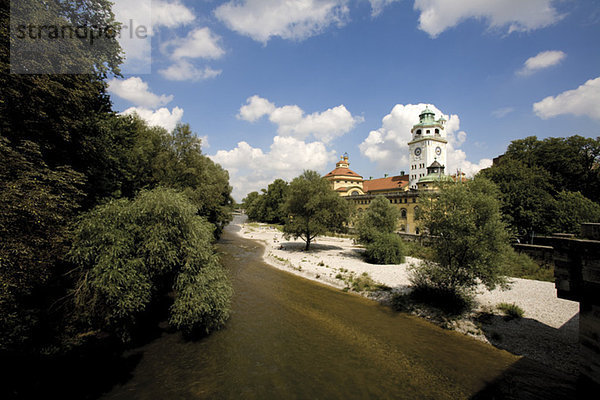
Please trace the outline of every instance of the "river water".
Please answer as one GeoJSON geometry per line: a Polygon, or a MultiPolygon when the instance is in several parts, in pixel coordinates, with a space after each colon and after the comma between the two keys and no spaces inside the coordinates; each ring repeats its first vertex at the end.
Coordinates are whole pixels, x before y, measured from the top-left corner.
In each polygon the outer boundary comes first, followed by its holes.
{"type": "Polygon", "coordinates": [[[233,312],[226,328],[198,341],[186,341],[178,333],[166,333],[137,351],[143,355],[126,382],[121,383],[104,395],[106,399],[427,399],[450,399],[471,398],[519,362],[517,357],[454,332],[442,329],[415,317],[395,312],[370,300],[316,283],[270,267],[262,261],[263,247],[255,242],[241,238],[234,233],[239,227],[233,224],[227,227],[219,244],[223,262],[230,274],[235,291],[232,307],[233,312]]]}

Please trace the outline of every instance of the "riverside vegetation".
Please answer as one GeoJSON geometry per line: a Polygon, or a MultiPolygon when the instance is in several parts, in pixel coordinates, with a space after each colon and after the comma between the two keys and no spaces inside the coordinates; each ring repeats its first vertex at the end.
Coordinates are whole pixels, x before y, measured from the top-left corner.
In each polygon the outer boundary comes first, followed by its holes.
{"type": "MultiPolygon", "coordinates": [[[[170,309],[169,322],[173,328],[192,334],[212,331],[223,324],[228,315],[231,286],[213,248],[214,241],[231,218],[231,199],[228,173],[201,153],[201,143],[188,125],[178,125],[171,133],[160,127],[151,127],[138,117],[118,115],[114,112],[107,91],[106,77],[119,76],[120,48],[115,39],[91,52],[84,45],[75,62],[90,66],[91,74],[24,75],[10,74],[9,53],[9,2],[2,2],[0,10],[0,86],[0,209],[0,355],[14,361],[8,390],[12,397],[26,387],[35,387],[35,366],[112,343],[116,346],[131,343],[142,330],[140,322],[157,318],[165,305],[170,309]],[[27,365],[29,358],[39,362],[27,365]]],[[[115,26],[108,0],[78,2],[76,13],[70,2],[49,2],[47,7],[33,7],[30,11],[46,22],[61,15],[74,25],[92,21],[102,26],[115,26]]],[[[52,63],[40,54],[40,62],[52,63]]]]}

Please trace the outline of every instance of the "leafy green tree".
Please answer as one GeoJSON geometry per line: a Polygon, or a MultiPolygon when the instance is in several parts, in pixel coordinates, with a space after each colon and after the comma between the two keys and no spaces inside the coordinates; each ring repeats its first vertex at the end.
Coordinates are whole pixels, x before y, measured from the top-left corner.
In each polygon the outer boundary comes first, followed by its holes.
{"type": "Polygon", "coordinates": [[[546,170],[550,176],[550,181],[555,193],[565,190],[573,192],[579,192],[593,201],[600,202],[600,136],[595,139],[576,135],[564,138],[547,138],[543,140],[539,140],[534,136],[512,142],[508,147],[505,157],[523,162],[527,167],[540,167],[546,170]]]}
{"type": "Polygon", "coordinates": [[[49,168],[42,159],[39,146],[26,140],[14,149],[7,139],[0,137],[0,241],[0,350],[32,348],[39,336],[44,334],[42,321],[49,305],[46,294],[48,283],[65,271],[60,267],[68,247],[67,224],[74,216],[82,199],[83,176],[68,167],[49,168]]]}
{"type": "Polygon", "coordinates": [[[440,292],[460,296],[468,293],[481,282],[489,289],[506,284],[503,264],[504,256],[509,249],[509,235],[505,225],[501,219],[499,196],[496,186],[487,179],[477,178],[464,184],[449,183],[441,186],[439,192],[433,192],[422,198],[418,216],[420,223],[436,240],[433,262],[425,262],[414,268],[413,282],[418,286],[433,288],[440,292]]]}
{"type": "Polygon", "coordinates": [[[557,196],[556,203],[556,211],[554,215],[555,226],[554,230],[558,232],[572,233],[576,234],[580,232],[580,225],[584,222],[600,222],[600,204],[592,201],[578,192],[561,191],[557,196]]]}
{"type": "Polygon", "coordinates": [[[75,227],[72,247],[68,255],[78,269],[79,280],[73,294],[80,321],[92,332],[102,331],[114,334],[124,341],[129,340],[132,329],[141,313],[148,309],[154,299],[172,289],[165,283],[174,281],[175,300],[171,310],[170,320],[173,325],[188,332],[192,332],[199,329],[209,331],[220,327],[228,317],[231,288],[214,252],[212,244],[212,234],[213,226],[197,215],[197,207],[184,195],[171,189],[159,188],[143,192],[134,200],[120,199],[99,206],[82,216],[75,227]]]}
{"type": "Polygon", "coordinates": [[[384,234],[396,232],[397,227],[397,223],[400,216],[399,210],[391,204],[385,196],[377,196],[371,202],[368,208],[359,216],[356,224],[356,228],[360,242],[367,243],[372,242],[377,234],[384,234]]]}
{"type": "Polygon", "coordinates": [[[289,194],[283,209],[289,217],[284,226],[284,233],[289,237],[300,238],[306,243],[305,250],[309,250],[311,241],[316,237],[329,231],[336,232],[344,231],[350,215],[350,207],[347,201],[340,197],[331,189],[330,184],[315,171],[307,170],[292,181],[289,186],[289,194]]]}
{"type": "Polygon", "coordinates": [[[528,240],[534,233],[546,234],[552,231],[554,223],[554,217],[555,201],[552,195],[553,187],[550,181],[550,174],[542,168],[537,166],[528,166],[520,161],[509,158],[502,160],[499,164],[481,171],[478,175],[492,181],[499,187],[502,204],[501,208],[505,221],[515,232],[519,237],[528,240]]]}
{"type": "Polygon", "coordinates": [[[287,182],[281,179],[277,179],[268,185],[267,191],[264,195],[264,213],[265,215],[264,222],[271,223],[284,223],[287,216],[284,209],[284,205],[289,191],[289,187],[287,182]]]}

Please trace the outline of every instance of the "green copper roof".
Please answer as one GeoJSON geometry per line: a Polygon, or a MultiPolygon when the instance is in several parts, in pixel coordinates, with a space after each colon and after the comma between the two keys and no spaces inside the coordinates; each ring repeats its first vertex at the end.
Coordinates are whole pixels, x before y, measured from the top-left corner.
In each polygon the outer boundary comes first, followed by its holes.
{"type": "Polygon", "coordinates": [[[437,173],[433,173],[422,177],[419,179],[418,183],[430,183],[442,181],[449,181],[453,179],[447,175],[441,175],[437,173]]]}

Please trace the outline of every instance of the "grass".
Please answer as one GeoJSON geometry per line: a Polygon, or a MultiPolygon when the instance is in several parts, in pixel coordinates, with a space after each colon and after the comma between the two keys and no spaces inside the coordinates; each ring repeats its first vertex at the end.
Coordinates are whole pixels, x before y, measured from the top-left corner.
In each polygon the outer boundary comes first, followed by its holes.
{"type": "Polygon", "coordinates": [[[249,222],[245,224],[250,227],[255,228],[268,227],[273,228],[281,232],[283,232],[283,225],[276,224],[272,224],[253,222],[249,222]]]}
{"type": "Polygon", "coordinates": [[[517,305],[513,303],[512,304],[502,302],[504,303],[500,303],[495,307],[500,311],[504,312],[506,318],[509,319],[520,319],[522,318],[524,314],[524,310],[517,305]]]}

